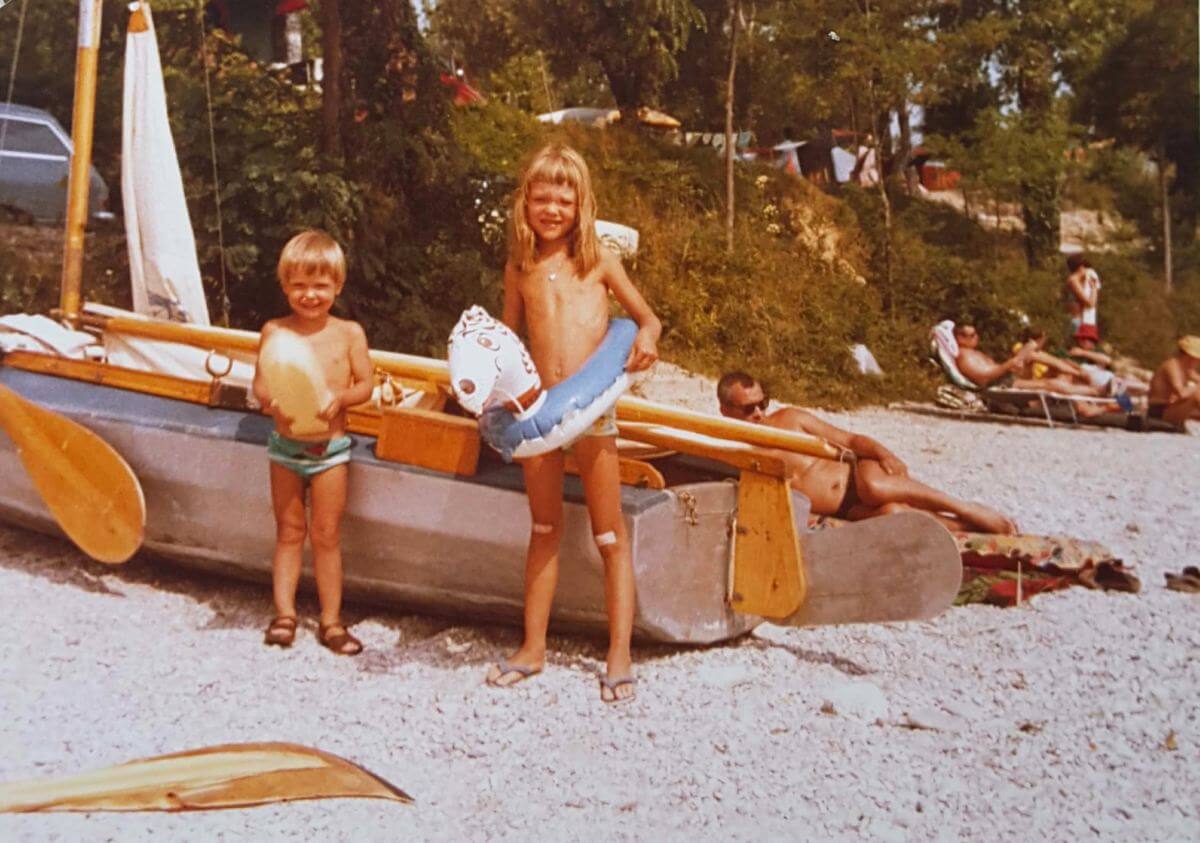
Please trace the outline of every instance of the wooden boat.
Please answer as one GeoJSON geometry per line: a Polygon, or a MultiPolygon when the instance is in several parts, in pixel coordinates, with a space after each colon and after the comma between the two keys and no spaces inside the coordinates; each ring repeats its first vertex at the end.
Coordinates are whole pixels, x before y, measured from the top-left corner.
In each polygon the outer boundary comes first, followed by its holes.
{"type": "MultiPolygon", "coordinates": [[[[807,533],[808,501],[790,489],[779,449],[835,458],[828,444],[805,435],[702,415],[626,396],[618,406],[622,436],[660,449],[658,455],[622,459],[622,506],[632,543],[638,598],[635,632],[643,639],[692,643],[716,642],[745,633],[765,618],[796,625],[929,618],[950,605],[962,578],[957,548],[946,529],[916,512],[890,516],[819,534],[807,533]]],[[[112,315],[89,318],[80,306],[78,262],[86,184],[73,178],[61,316],[72,325],[89,327],[101,341],[138,336],[166,348],[200,348],[206,364],[183,376],[27,351],[10,352],[0,362],[0,398],[0,420],[9,435],[0,437],[0,519],[41,531],[67,531],[71,497],[113,494],[100,479],[85,488],[71,488],[65,479],[89,470],[77,447],[68,455],[37,425],[15,423],[30,404],[112,447],[136,477],[132,485],[145,502],[143,547],[182,564],[243,577],[269,579],[273,529],[264,447],[271,422],[247,406],[245,388],[224,382],[225,370],[211,359],[253,355],[259,341],[255,333],[112,315]],[[71,460],[59,474],[33,482],[22,463],[32,452],[53,465],[71,460]]],[[[519,623],[523,601],[523,559],[530,529],[520,468],[481,456],[476,423],[445,411],[446,363],[410,355],[372,352],[379,375],[420,387],[427,399],[418,407],[363,406],[350,411],[350,430],[356,434],[343,536],[347,593],[408,609],[519,623]]],[[[556,625],[598,630],[606,629],[602,563],[593,542],[578,480],[567,477],[560,585],[553,618],[556,625]]],[[[90,113],[80,117],[78,84],[75,132],[90,131],[90,113]]],[[[81,137],[75,149],[90,151],[90,141],[81,137]]],[[[110,509],[114,519],[135,508],[110,509]]]]}

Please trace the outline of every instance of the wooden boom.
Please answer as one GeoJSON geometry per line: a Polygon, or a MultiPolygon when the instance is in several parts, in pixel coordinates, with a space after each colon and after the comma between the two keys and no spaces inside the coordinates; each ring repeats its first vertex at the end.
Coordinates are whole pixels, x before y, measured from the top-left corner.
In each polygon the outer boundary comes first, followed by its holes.
{"type": "MultiPolygon", "coordinates": [[[[622,397],[617,403],[618,419],[625,421],[672,427],[722,439],[836,460],[840,454],[836,448],[818,437],[763,425],[708,415],[627,395],[622,397]]],[[[82,322],[116,333],[183,343],[208,349],[257,352],[260,334],[250,331],[193,325],[132,317],[84,315],[82,322]]],[[[398,377],[424,380],[446,386],[451,383],[447,361],[394,352],[371,350],[372,363],[379,370],[398,377]]]]}

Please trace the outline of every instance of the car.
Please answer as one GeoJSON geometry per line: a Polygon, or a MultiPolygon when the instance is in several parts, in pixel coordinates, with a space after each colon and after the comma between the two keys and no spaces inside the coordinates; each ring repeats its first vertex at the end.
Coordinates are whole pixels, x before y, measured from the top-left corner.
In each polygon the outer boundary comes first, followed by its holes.
{"type": "MultiPolygon", "coordinates": [[[[20,105],[6,105],[0,102],[0,207],[21,218],[42,224],[60,224],[65,219],[70,163],[73,148],[71,138],[54,116],[43,109],[20,105]]],[[[108,209],[109,189],[95,168],[90,167],[89,222],[110,222],[115,215],[108,209]]]]}

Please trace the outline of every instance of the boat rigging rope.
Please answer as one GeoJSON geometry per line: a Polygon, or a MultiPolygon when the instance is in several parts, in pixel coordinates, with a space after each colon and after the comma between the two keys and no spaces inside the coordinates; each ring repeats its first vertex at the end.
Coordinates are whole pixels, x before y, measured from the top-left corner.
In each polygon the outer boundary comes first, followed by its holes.
{"type": "Polygon", "coordinates": [[[221,206],[221,197],[214,124],[213,107],[208,61],[207,34],[205,24],[205,0],[197,0],[197,19],[200,31],[201,45],[201,57],[204,70],[205,97],[206,101],[211,155],[220,265],[221,301],[221,323],[223,327],[230,327],[230,303],[227,286],[225,252],[221,206]]]}
{"type": "MultiPolygon", "coordinates": [[[[9,120],[6,118],[11,107],[18,61],[22,42],[23,32],[28,0],[23,0],[19,16],[12,62],[8,84],[5,106],[6,119],[0,123],[0,153],[4,151],[9,120]]],[[[4,157],[0,154],[0,167],[4,157]]]]}

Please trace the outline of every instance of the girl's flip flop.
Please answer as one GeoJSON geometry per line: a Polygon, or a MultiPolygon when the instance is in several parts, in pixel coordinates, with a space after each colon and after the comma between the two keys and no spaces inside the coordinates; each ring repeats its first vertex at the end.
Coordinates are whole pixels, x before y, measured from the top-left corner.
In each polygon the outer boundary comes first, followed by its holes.
{"type": "Polygon", "coordinates": [[[541,669],[507,662],[502,660],[494,664],[498,671],[494,677],[488,676],[485,681],[488,686],[500,688],[511,688],[540,673],[541,669]],[[510,674],[517,674],[517,678],[509,682],[499,681],[510,674]]]}
{"type": "Polygon", "coordinates": [[[601,700],[607,704],[613,704],[629,702],[636,698],[636,679],[632,676],[616,679],[611,679],[603,674],[598,676],[601,689],[601,700]],[[617,689],[623,686],[630,686],[635,692],[624,697],[618,696],[617,689]],[[604,693],[605,689],[611,694],[611,698],[606,698],[604,693]]]}

